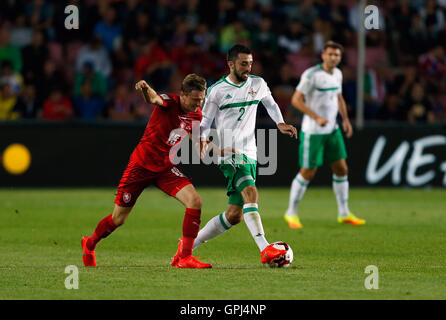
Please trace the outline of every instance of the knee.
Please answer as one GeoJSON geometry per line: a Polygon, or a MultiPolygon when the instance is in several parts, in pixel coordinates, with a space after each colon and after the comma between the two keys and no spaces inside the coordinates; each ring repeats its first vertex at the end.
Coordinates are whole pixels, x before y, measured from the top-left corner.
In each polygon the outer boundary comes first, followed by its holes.
{"type": "Polygon", "coordinates": [[[237,211],[233,211],[227,212],[226,217],[229,223],[233,226],[239,223],[243,220],[243,211],[241,210],[235,210],[237,211]]]}
{"type": "Polygon", "coordinates": [[[336,170],[334,170],[334,174],[338,176],[344,176],[348,175],[348,170],[347,166],[344,166],[336,168],[336,170]]]}
{"type": "Polygon", "coordinates": [[[257,188],[254,186],[248,186],[244,188],[242,192],[242,195],[244,199],[245,203],[257,203],[257,199],[258,195],[257,188]]]}
{"type": "Polygon", "coordinates": [[[130,213],[131,208],[126,208],[123,210],[117,210],[115,209],[112,215],[112,219],[114,224],[118,227],[123,225],[128,217],[130,213]]]}
{"type": "Polygon", "coordinates": [[[309,181],[313,180],[313,179],[315,175],[317,170],[301,170],[300,173],[301,175],[304,179],[309,181]]]}
{"type": "Polygon", "coordinates": [[[193,209],[201,209],[203,204],[201,197],[197,194],[191,196],[188,200],[186,204],[187,207],[193,209]]]}

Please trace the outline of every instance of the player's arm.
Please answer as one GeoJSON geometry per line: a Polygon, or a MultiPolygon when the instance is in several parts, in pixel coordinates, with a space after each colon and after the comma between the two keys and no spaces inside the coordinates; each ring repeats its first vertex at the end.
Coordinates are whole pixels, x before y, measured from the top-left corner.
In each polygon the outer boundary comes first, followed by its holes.
{"type": "Polygon", "coordinates": [[[295,90],[291,100],[291,104],[292,104],[294,108],[314,119],[319,126],[325,126],[328,122],[329,121],[325,118],[321,117],[314,112],[306,105],[305,101],[304,94],[298,90],[295,90]]]}
{"type": "Polygon", "coordinates": [[[145,101],[148,103],[157,105],[162,106],[164,105],[164,101],[159,97],[155,90],[154,90],[148,85],[146,81],[142,80],[138,82],[137,82],[135,86],[136,91],[137,90],[141,90],[143,94],[145,101]]]}
{"type": "Polygon", "coordinates": [[[338,98],[339,114],[341,115],[342,119],[342,126],[347,138],[350,138],[353,134],[353,129],[348,116],[347,107],[346,103],[341,93],[338,94],[338,98]]]}
{"type": "Polygon", "coordinates": [[[276,124],[280,132],[289,136],[297,139],[297,129],[293,126],[285,123],[279,107],[277,103],[276,103],[271,95],[268,95],[261,100],[261,101],[268,113],[271,118],[276,124]]]}

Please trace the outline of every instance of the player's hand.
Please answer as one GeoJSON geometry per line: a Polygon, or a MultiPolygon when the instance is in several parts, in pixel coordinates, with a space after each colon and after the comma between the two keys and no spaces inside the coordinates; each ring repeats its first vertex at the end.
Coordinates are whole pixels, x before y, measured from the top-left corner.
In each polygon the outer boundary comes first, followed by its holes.
{"type": "Polygon", "coordinates": [[[349,120],[347,119],[342,122],[343,129],[345,133],[347,138],[350,138],[353,134],[353,129],[351,124],[349,120]]]}
{"type": "Polygon", "coordinates": [[[146,81],[142,80],[141,80],[136,83],[135,88],[136,90],[149,89],[149,86],[146,81]]]}
{"type": "Polygon", "coordinates": [[[322,117],[317,117],[319,118],[315,118],[317,119],[315,120],[318,125],[323,127],[324,126],[328,123],[328,120],[326,118],[322,117]]]}
{"type": "Polygon", "coordinates": [[[232,147],[227,147],[221,150],[220,151],[220,156],[232,155],[233,154],[238,154],[240,155],[241,153],[239,151],[232,147]]]}
{"type": "Polygon", "coordinates": [[[201,140],[200,143],[200,150],[199,155],[200,153],[200,157],[202,160],[205,156],[207,152],[209,144],[209,141],[205,140],[201,140]]]}
{"type": "Polygon", "coordinates": [[[283,123],[281,123],[277,125],[277,126],[280,132],[283,134],[289,135],[291,137],[297,139],[297,130],[294,126],[283,123]]]}

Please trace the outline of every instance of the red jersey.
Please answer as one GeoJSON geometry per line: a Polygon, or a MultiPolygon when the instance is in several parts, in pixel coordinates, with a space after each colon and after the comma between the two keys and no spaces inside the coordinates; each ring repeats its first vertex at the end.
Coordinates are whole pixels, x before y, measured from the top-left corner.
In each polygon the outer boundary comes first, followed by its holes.
{"type": "Polygon", "coordinates": [[[131,159],[135,161],[144,168],[153,172],[161,172],[173,166],[169,158],[170,149],[175,145],[181,142],[182,139],[192,131],[192,122],[195,121],[201,122],[202,116],[202,112],[199,107],[193,112],[186,113],[181,109],[179,96],[172,94],[161,94],[160,96],[163,101],[163,105],[155,107],[145,130],[144,134],[139,143],[131,155],[131,159]],[[174,129],[184,129],[180,131],[174,129]]]}

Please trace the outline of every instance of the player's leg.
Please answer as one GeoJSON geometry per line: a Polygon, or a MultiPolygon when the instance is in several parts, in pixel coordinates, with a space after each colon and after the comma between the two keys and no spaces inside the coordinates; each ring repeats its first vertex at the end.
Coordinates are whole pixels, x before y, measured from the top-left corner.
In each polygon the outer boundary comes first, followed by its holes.
{"type": "Polygon", "coordinates": [[[192,250],[194,242],[199,230],[201,221],[201,214],[202,202],[201,198],[188,178],[177,168],[173,166],[173,168],[161,174],[158,178],[156,184],[161,190],[180,201],[185,207],[185,212],[182,229],[182,237],[180,240],[177,252],[172,260],[171,265],[180,268],[210,268],[212,265],[199,262],[192,255],[192,250]]]}
{"type": "Polygon", "coordinates": [[[233,204],[228,204],[227,210],[209,220],[203,228],[199,232],[195,240],[193,249],[225,232],[235,225],[239,223],[243,219],[243,215],[242,206],[233,204]]]}
{"type": "Polygon", "coordinates": [[[122,207],[116,204],[113,213],[103,218],[98,224],[90,237],[86,236],[82,238],[81,242],[83,250],[83,261],[85,266],[96,266],[95,252],[96,246],[98,242],[107,237],[114,232],[116,228],[122,225],[125,221],[130,213],[132,207],[122,207]]]}
{"type": "Polygon", "coordinates": [[[260,251],[262,263],[268,263],[284,255],[287,251],[283,250],[279,250],[270,245],[266,238],[261,218],[258,207],[258,192],[253,180],[248,179],[241,184],[246,185],[242,187],[241,193],[244,201],[243,210],[243,218],[250,232],[260,251]]]}
{"type": "Polygon", "coordinates": [[[346,162],[347,154],[341,131],[337,129],[328,137],[325,149],[326,149],[324,161],[330,164],[333,173],[332,180],[332,185],[338,207],[338,223],[350,223],[354,225],[360,225],[365,223],[365,220],[355,217],[350,211],[348,203],[349,195],[348,167],[346,162]]]}
{"type": "Polygon", "coordinates": [[[333,172],[333,177],[332,184],[338,207],[338,223],[349,223],[353,225],[361,225],[365,224],[365,220],[357,217],[352,213],[350,211],[348,202],[349,196],[349,192],[348,169],[347,164],[345,159],[341,159],[336,161],[331,164],[331,168],[333,172]]]}
{"type": "Polygon", "coordinates": [[[95,251],[98,242],[107,237],[126,221],[137,199],[146,186],[149,184],[152,178],[152,174],[132,161],[130,161],[121,178],[115,200],[115,206],[112,213],[100,220],[90,237],[86,236],[82,238],[81,242],[83,250],[83,261],[85,266],[96,266],[95,251]]]}
{"type": "Polygon", "coordinates": [[[285,215],[285,219],[288,224],[290,228],[297,229],[302,228],[303,226],[300,221],[298,214],[298,207],[299,203],[302,199],[306,191],[309,184],[314,177],[317,171],[317,168],[311,169],[301,168],[299,172],[295,177],[292,182],[290,191],[288,208],[285,215]]]}
{"type": "Polygon", "coordinates": [[[318,166],[322,165],[323,161],[323,147],[324,135],[315,135],[307,134],[301,131],[300,134],[299,157],[299,163],[301,168],[299,172],[295,177],[292,182],[290,190],[289,201],[288,207],[284,217],[290,228],[298,229],[303,227],[298,216],[298,206],[304,195],[309,184],[316,174],[318,166]]]}

